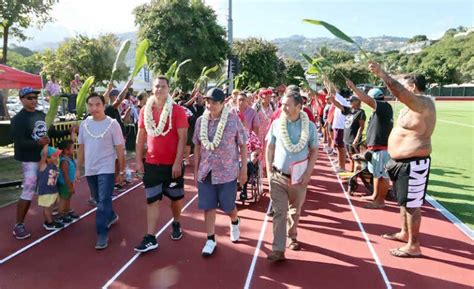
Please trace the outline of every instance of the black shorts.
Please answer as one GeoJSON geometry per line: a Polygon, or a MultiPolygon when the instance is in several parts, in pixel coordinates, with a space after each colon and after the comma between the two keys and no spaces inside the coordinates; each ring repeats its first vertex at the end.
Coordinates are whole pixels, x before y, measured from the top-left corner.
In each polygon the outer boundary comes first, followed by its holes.
{"type": "Polygon", "coordinates": [[[157,165],[146,163],[144,163],[144,173],[143,181],[145,188],[147,203],[150,204],[158,200],[162,200],[163,194],[173,201],[181,200],[184,196],[184,166],[182,166],[182,172],[181,176],[175,179],[172,179],[172,165],[157,165]]]}
{"type": "Polygon", "coordinates": [[[187,131],[187,135],[186,146],[191,146],[193,147],[194,145],[193,140],[194,128],[190,127],[189,127],[187,131]]]}
{"type": "Polygon", "coordinates": [[[397,196],[398,204],[407,208],[417,208],[422,206],[424,201],[427,190],[431,160],[430,156],[426,157],[419,157],[397,160],[390,160],[386,165],[387,172],[394,185],[394,190],[397,196]]]}
{"type": "Polygon", "coordinates": [[[333,129],[333,138],[334,146],[340,148],[344,148],[344,140],[343,142],[344,134],[344,129],[333,129]]]}

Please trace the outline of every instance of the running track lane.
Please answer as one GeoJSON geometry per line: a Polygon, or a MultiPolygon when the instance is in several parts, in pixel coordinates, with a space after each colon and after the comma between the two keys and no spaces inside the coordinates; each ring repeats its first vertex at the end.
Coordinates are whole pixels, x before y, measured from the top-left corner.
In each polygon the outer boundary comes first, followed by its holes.
{"type": "Polygon", "coordinates": [[[377,254],[380,258],[388,277],[394,288],[410,288],[463,289],[474,288],[473,272],[474,268],[472,244],[471,240],[439,212],[427,203],[422,208],[422,220],[420,232],[420,241],[424,258],[405,259],[393,257],[388,253],[390,249],[402,247],[403,243],[382,238],[381,234],[396,232],[400,230],[401,221],[399,215],[399,208],[395,202],[388,202],[383,210],[374,210],[362,208],[365,202],[356,197],[351,197],[356,211],[364,225],[377,254]]]}
{"type": "MultiPolygon", "coordinates": [[[[301,252],[287,252],[288,263],[269,266],[265,257],[270,248],[272,223],[268,224],[250,288],[348,288],[387,288],[367,248],[356,244],[364,242],[353,217],[348,214],[347,202],[330,169],[324,155],[320,157],[311,186],[300,225],[299,238],[304,244],[301,252]]],[[[121,218],[120,222],[112,229],[110,247],[102,252],[97,252],[92,248],[95,240],[93,214],[72,230],[65,230],[0,267],[0,288],[97,288],[103,285],[134,255],[131,249],[140,238],[144,230],[143,193],[138,190],[116,201],[114,205],[121,218]],[[57,248],[64,248],[60,255],[57,248]]],[[[141,256],[117,280],[141,288],[150,287],[152,276],[156,278],[178,272],[178,284],[172,288],[242,288],[248,272],[267,204],[264,197],[260,203],[246,208],[241,212],[243,227],[243,244],[233,244],[228,241],[228,218],[219,215],[217,220],[218,248],[211,260],[205,260],[199,256],[205,237],[202,213],[195,208],[196,204],[192,204],[184,214],[183,224],[186,234],[182,241],[174,242],[168,239],[169,229],[160,238],[160,249],[141,256]],[[251,247],[244,252],[235,252],[237,247],[251,247]],[[196,241],[185,243],[189,239],[196,241]]],[[[448,222],[446,232],[432,227],[431,221],[423,220],[422,235],[424,254],[430,257],[425,247],[448,252],[441,261],[429,259],[411,269],[412,263],[423,260],[404,260],[388,256],[386,249],[397,246],[396,242],[381,239],[376,231],[380,220],[384,220],[383,230],[398,228],[397,212],[368,211],[369,221],[357,199],[352,199],[357,211],[394,288],[472,288],[472,282],[468,279],[472,270],[472,260],[472,248],[466,238],[448,222]],[[431,243],[425,237],[446,239],[448,244],[441,244],[434,239],[431,243]],[[434,229],[433,236],[423,236],[425,228],[434,229]],[[464,258],[463,262],[453,261],[453,255],[464,258]],[[435,283],[431,275],[436,275],[435,283]]],[[[160,221],[160,227],[169,220],[169,211],[163,203],[164,208],[160,221]]],[[[428,208],[435,222],[446,222],[433,208],[428,208]]],[[[191,200],[192,192],[185,202],[191,200]]]]}
{"type": "MultiPolygon", "coordinates": [[[[114,209],[120,218],[119,222],[112,227],[109,233],[109,246],[106,250],[98,251],[94,249],[96,239],[95,228],[95,212],[73,226],[47,239],[29,250],[0,266],[0,289],[37,288],[100,288],[108,278],[117,272],[124,263],[134,255],[133,247],[140,242],[146,230],[146,202],[143,188],[134,190],[113,202],[114,209]]],[[[168,199],[161,204],[162,208],[158,228],[163,227],[171,218],[168,199]]],[[[183,203],[189,202],[196,193],[193,186],[188,186],[193,183],[188,177],[186,181],[186,195],[183,203]]],[[[170,227],[161,235],[161,239],[169,239],[170,227]]],[[[191,171],[188,167],[187,176],[191,171]]]]}
{"type": "MultiPolygon", "coordinates": [[[[14,238],[12,234],[13,226],[16,221],[16,202],[10,204],[0,209],[0,227],[2,230],[0,236],[0,265],[5,262],[20,250],[29,245],[52,233],[51,231],[46,231],[43,227],[44,218],[42,208],[37,205],[37,196],[33,200],[30,208],[26,216],[25,221],[26,228],[31,232],[31,237],[23,240],[18,240],[14,238]]],[[[72,196],[71,207],[80,216],[96,208],[88,204],[88,200],[90,196],[90,192],[85,177],[82,177],[80,182],[76,183],[75,188],[76,193],[72,196]]],[[[139,183],[139,179],[135,179],[132,183],[125,186],[121,192],[116,192],[116,196],[123,193],[128,194],[133,186],[139,183]]],[[[128,163],[133,169],[134,161],[129,161],[128,163]]],[[[62,230],[67,230],[72,229],[69,227],[62,230]]],[[[74,222],[71,227],[77,225],[74,222]]],[[[59,234],[62,232],[58,232],[54,234],[59,234]]],[[[77,223],[82,221],[81,218],[77,223]]]]}
{"type": "MultiPolygon", "coordinates": [[[[271,247],[272,233],[272,225],[270,221],[264,234],[263,247],[258,256],[255,273],[250,283],[250,288],[313,288],[319,282],[322,288],[385,288],[383,280],[363,239],[345,198],[340,193],[340,188],[330,171],[326,167],[328,162],[320,161],[315,170],[308,193],[299,231],[304,250],[297,252],[288,252],[287,256],[290,260],[285,264],[269,264],[265,258],[271,247]],[[351,274],[351,278],[339,278],[347,274],[351,274]]],[[[158,251],[142,255],[125,270],[109,288],[117,288],[124,285],[140,288],[154,288],[172,280],[163,280],[163,276],[177,275],[177,284],[171,288],[244,288],[252,261],[268,206],[268,198],[264,197],[259,203],[240,207],[242,241],[236,244],[231,243],[229,239],[229,217],[219,213],[216,222],[217,249],[212,257],[206,258],[201,257],[201,251],[206,239],[203,214],[195,205],[185,212],[183,222],[186,226],[186,236],[178,243],[167,239],[163,240],[158,251]]]]}

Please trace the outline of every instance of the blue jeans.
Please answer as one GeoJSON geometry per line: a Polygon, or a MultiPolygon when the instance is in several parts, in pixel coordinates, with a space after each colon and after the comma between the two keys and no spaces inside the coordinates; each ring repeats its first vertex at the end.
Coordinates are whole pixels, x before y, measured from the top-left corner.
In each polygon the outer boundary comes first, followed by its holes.
{"type": "Polygon", "coordinates": [[[102,236],[106,236],[108,231],[108,225],[111,220],[115,217],[112,207],[112,195],[114,187],[115,176],[112,172],[112,174],[104,174],[89,176],[86,177],[91,194],[97,202],[96,221],[96,229],[97,235],[102,236]]]}

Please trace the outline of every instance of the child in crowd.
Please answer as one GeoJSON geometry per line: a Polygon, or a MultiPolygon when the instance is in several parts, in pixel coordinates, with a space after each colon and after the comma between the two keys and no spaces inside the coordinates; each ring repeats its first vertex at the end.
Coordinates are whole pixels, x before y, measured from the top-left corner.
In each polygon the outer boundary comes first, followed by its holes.
{"type": "Polygon", "coordinates": [[[258,167],[259,153],[255,151],[251,153],[251,157],[250,159],[247,163],[247,181],[242,187],[240,195],[240,200],[243,201],[248,199],[247,188],[248,183],[252,181],[251,177],[259,173],[259,169],[258,167]]]}
{"type": "Polygon", "coordinates": [[[74,152],[74,140],[64,140],[59,144],[59,148],[62,152],[60,158],[60,168],[58,181],[57,185],[59,196],[59,210],[60,216],[58,220],[65,224],[71,223],[75,219],[80,218],[71,209],[70,205],[72,194],[74,194],[74,184],[76,172],[76,164],[73,158],[74,152]]]}
{"type": "Polygon", "coordinates": [[[43,212],[45,220],[43,226],[46,230],[51,231],[63,228],[65,226],[60,222],[53,220],[52,211],[52,207],[57,200],[58,196],[57,184],[58,172],[57,164],[58,162],[58,157],[61,153],[61,151],[45,145],[42,151],[41,158],[39,165],[38,180],[38,205],[44,208],[43,212]]]}

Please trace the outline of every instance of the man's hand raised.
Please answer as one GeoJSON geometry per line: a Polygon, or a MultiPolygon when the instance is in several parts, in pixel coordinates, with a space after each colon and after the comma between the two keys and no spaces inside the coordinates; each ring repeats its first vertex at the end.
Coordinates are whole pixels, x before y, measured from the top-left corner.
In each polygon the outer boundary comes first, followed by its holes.
{"type": "Polygon", "coordinates": [[[380,65],[380,64],[374,61],[371,60],[367,63],[369,63],[368,69],[374,74],[379,77],[382,78],[384,77],[386,73],[383,70],[380,65]]]}

